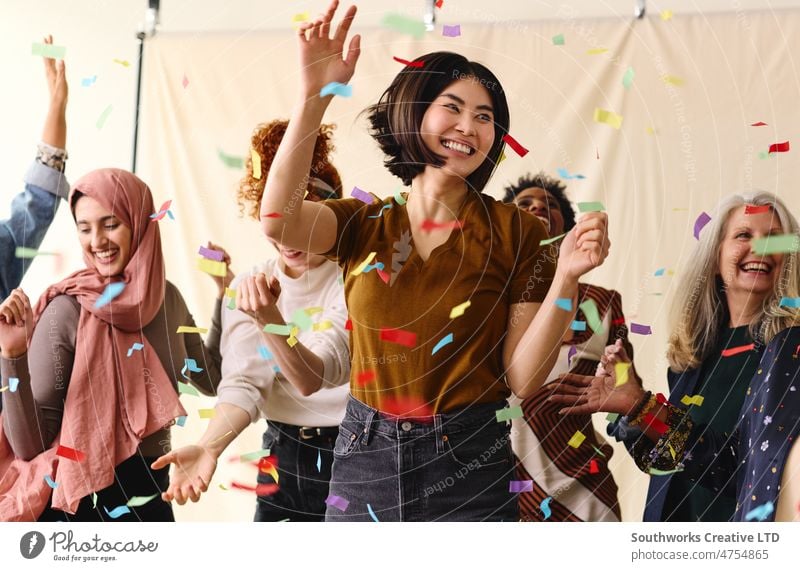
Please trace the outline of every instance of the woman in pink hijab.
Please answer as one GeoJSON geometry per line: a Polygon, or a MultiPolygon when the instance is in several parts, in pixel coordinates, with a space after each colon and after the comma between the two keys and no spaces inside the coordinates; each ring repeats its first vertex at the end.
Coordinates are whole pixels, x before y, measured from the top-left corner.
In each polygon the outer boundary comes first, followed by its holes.
{"type": "Polygon", "coordinates": [[[168,469],[151,471],[148,464],[171,448],[169,426],[186,414],[178,399],[177,382],[189,378],[204,393],[213,394],[219,380],[218,359],[206,359],[206,350],[218,352],[218,339],[210,339],[205,348],[198,333],[177,334],[178,327],[195,324],[177,287],[166,281],[158,221],[149,217],[155,211],[149,187],[133,174],[116,168],[92,171],[76,183],[69,197],[86,267],[47,289],[33,310],[24,292],[17,288],[0,307],[0,377],[2,381],[2,425],[0,429],[0,520],[143,521],[174,521],[172,509],[159,495],[168,488],[168,469]]]}

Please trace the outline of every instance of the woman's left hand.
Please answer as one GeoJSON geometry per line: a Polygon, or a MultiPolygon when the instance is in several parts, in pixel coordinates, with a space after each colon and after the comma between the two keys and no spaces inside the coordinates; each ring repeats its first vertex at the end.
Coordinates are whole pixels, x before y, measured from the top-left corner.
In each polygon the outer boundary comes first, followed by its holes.
{"type": "Polygon", "coordinates": [[[558,263],[558,270],[563,272],[568,278],[576,280],[591,270],[601,265],[606,258],[610,248],[610,241],[608,236],[607,217],[606,212],[590,212],[581,217],[577,224],[565,237],[560,247],[558,263]]]}
{"type": "Polygon", "coordinates": [[[33,332],[33,314],[29,298],[22,289],[16,288],[0,305],[0,351],[5,358],[16,358],[26,353],[28,342],[33,332]]]}

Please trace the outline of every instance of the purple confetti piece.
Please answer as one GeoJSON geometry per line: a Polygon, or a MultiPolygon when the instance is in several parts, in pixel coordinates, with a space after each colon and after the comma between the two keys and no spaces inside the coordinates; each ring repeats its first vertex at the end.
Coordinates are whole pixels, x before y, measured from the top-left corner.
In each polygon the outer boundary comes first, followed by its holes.
{"type": "Polygon", "coordinates": [[[651,327],[647,325],[638,324],[632,322],[630,328],[630,332],[635,334],[646,335],[651,335],[652,333],[651,327]]]}
{"type": "Polygon", "coordinates": [[[533,492],[533,480],[521,480],[523,481],[511,480],[509,486],[509,492],[512,493],[533,492]]]}
{"type": "Polygon", "coordinates": [[[343,512],[346,511],[349,505],[349,501],[336,495],[331,494],[325,501],[326,504],[336,508],[343,512]]]}
{"type": "Polygon", "coordinates": [[[573,345],[569,348],[568,355],[568,366],[571,365],[571,361],[573,357],[577,354],[577,350],[575,346],[573,345]]]}
{"type": "Polygon", "coordinates": [[[223,252],[210,249],[200,246],[198,253],[205,258],[217,261],[223,261],[224,257],[223,252]]]}
{"type": "Polygon", "coordinates": [[[446,37],[459,37],[461,34],[460,25],[444,25],[443,28],[442,35],[446,37]]]}
{"type": "Polygon", "coordinates": [[[694,237],[699,241],[699,235],[701,231],[706,224],[711,221],[711,217],[705,212],[701,212],[701,213],[696,220],[694,226],[694,237]]]}
{"type": "Polygon", "coordinates": [[[367,204],[373,204],[374,200],[372,195],[362,190],[357,187],[354,187],[351,193],[351,197],[355,198],[367,204]]]}

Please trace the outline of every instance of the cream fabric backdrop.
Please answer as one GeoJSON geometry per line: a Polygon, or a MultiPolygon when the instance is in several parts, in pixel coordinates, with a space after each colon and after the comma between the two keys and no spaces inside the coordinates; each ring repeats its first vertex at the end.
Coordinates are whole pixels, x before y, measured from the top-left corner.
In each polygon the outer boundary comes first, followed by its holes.
{"type": "MultiPolygon", "coordinates": [[[[609,213],[613,245],[610,258],[586,280],[621,291],[628,320],[653,326],[653,336],[633,336],[637,367],[648,383],[666,392],[664,353],[670,297],[678,272],[696,244],[692,234],[694,219],[728,193],[758,189],[776,191],[799,216],[797,151],[760,158],[772,143],[795,139],[800,129],[800,82],[794,54],[800,53],[800,10],[685,16],[665,22],[654,16],[641,21],[577,21],[564,6],[555,20],[537,23],[463,25],[461,38],[443,38],[439,27],[419,42],[385,29],[361,29],[363,52],[353,81],[354,97],[334,100],[325,121],[337,123],[335,163],[342,174],[346,193],[355,185],[380,195],[391,194],[400,184],[382,168],[382,158],[357,114],[376,99],[401,67],[391,56],[409,59],[433,50],[453,50],[486,64],[498,75],[507,92],[511,109],[511,134],[532,152],[522,159],[509,150],[487,190],[499,197],[503,185],[525,172],[563,168],[587,178],[566,181],[572,201],[603,201],[609,213]],[[593,121],[594,108],[608,109],[625,117],[620,130],[593,121]],[[636,75],[629,90],[621,84],[628,66],[636,75]],[[554,46],[551,37],[564,33],[565,46],[554,46]],[[662,278],[653,275],[661,267],[669,269],[662,278]],[[609,50],[593,56],[586,51],[601,48],[609,50]],[[769,126],[750,127],[759,120],[769,126]]],[[[209,324],[214,290],[210,279],[195,269],[197,247],[210,239],[229,248],[237,271],[274,254],[253,220],[239,217],[233,194],[241,172],[224,166],[217,153],[246,157],[250,133],[257,122],[288,116],[295,97],[298,70],[294,36],[289,29],[278,32],[163,34],[148,42],[145,60],[140,175],[152,186],[158,203],[171,198],[176,221],[161,220],[169,278],[179,286],[201,326],[209,324]]],[[[233,477],[252,481],[256,469],[223,462],[210,491],[199,504],[178,510],[178,519],[250,519],[254,502],[249,494],[218,489],[233,477]]],[[[639,520],[647,481],[620,448],[612,461],[625,520],[639,520]]],[[[176,445],[198,437],[205,425],[193,408],[185,428],[174,429],[176,445]]],[[[259,448],[260,422],[230,448],[231,455],[259,448]]],[[[183,399],[188,406],[210,406],[213,401],[183,399]]]]}

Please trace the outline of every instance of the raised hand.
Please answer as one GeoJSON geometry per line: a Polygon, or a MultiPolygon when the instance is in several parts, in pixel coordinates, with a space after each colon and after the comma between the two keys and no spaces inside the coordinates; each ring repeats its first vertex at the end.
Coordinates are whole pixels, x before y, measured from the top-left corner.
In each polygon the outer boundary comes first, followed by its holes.
{"type": "Polygon", "coordinates": [[[561,377],[555,384],[553,393],[547,400],[566,406],[559,412],[563,414],[592,414],[598,412],[608,412],[626,415],[633,409],[645,393],[638,382],[627,382],[621,385],[617,386],[616,376],[605,374],[600,365],[596,376],[586,376],[574,374],[567,374],[561,377]]]}
{"type": "Polygon", "coordinates": [[[560,247],[558,263],[558,271],[563,271],[570,278],[576,280],[586,273],[602,264],[607,257],[610,246],[610,241],[608,236],[607,215],[603,212],[590,212],[581,217],[577,224],[565,237],[560,247]]]}
{"type": "MultiPolygon", "coordinates": [[[[51,101],[51,105],[55,105],[65,107],[68,99],[68,85],[66,80],[65,65],[64,60],[57,60],[45,57],[43,59],[48,87],[51,101]]],[[[53,42],[52,36],[49,35],[42,40],[46,44],[51,45],[53,42]]]]}
{"type": "Polygon", "coordinates": [[[220,298],[224,296],[225,290],[228,287],[235,277],[235,275],[230,268],[231,262],[230,256],[224,248],[208,241],[206,248],[223,253],[223,261],[226,265],[227,269],[227,273],[225,277],[213,275],[211,276],[218,289],[218,297],[220,298]]]}
{"type": "Polygon", "coordinates": [[[281,292],[281,288],[278,279],[274,276],[268,279],[264,273],[260,273],[254,276],[248,276],[242,280],[237,288],[236,304],[238,309],[254,318],[261,328],[270,323],[279,324],[284,324],[283,318],[277,306],[277,302],[281,292]]]}
{"type": "Polygon", "coordinates": [[[164,468],[170,464],[174,464],[175,468],[170,478],[170,486],[162,495],[163,500],[169,502],[174,500],[180,505],[184,505],[188,499],[196,503],[203,492],[207,491],[209,485],[217,466],[217,458],[204,447],[195,445],[188,445],[173,451],[160,457],[152,463],[151,468],[156,469],[164,468]]]}
{"type": "Polygon", "coordinates": [[[297,29],[300,48],[301,78],[302,95],[307,99],[319,94],[320,90],[330,82],[346,83],[352,78],[360,52],[360,35],[356,35],[351,39],[346,57],[343,57],[345,40],[357,10],[355,6],[350,7],[337,27],[334,36],[330,38],[330,27],[338,5],[338,0],[333,0],[325,13],[320,15],[314,22],[305,22],[297,29]]]}
{"type": "Polygon", "coordinates": [[[3,357],[10,358],[16,358],[26,353],[28,342],[33,332],[33,314],[29,298],[22,289],[16,288],[0,305],[0,351],[3,357]]]}

